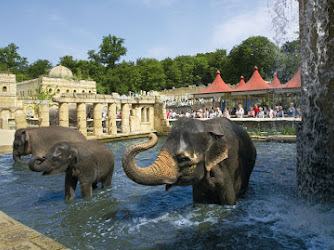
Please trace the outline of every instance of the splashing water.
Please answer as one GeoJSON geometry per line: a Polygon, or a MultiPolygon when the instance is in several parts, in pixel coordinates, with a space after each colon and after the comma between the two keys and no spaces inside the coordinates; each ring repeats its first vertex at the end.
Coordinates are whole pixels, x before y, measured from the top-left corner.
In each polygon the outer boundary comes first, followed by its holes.
{"type": "MultiPolygon", "coordinates": [[[[107,143],[114,153],[116,166],[111,188],[94,190],[93,198],[85,200],[81,198],[80,189],[76,193],[77,199],[70,204],[64,203],[64,175],[42,176],[38,173],[29,171],[27,164],[14,164],[11,155],[0,156],[0,209],[27,225],[73,249],[211,249],[215,248],[234,249],[256,248],[261,249],[327,249],[334,248],[334,206],[308,204],[298,198],[297,194],[295,169],[296,161],[296,144],[264,143],[255,143],[258,153],[257,161],[250,180],[250,186],[245,198],[240,199],[236,206],[228,206],[193,204],[191,187],[174,187],[167,192],[163,186],[150,187],[138,185],[126,177],[121,166],[121,158],[125,148],[134,143],[140,142],[147,139],[136,139],[136,140],[107,143]]],[[[161,137],[156,147],[140,154],[135,159],[140,166],[149,165],[158,154],[166,137],[161,137]]]]}

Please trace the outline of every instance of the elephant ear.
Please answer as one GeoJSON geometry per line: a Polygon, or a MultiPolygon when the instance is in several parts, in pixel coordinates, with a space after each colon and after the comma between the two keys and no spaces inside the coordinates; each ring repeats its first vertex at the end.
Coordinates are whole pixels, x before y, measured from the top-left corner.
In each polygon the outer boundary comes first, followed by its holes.
{"type": "Polygon", "coordinates": [[[31,148],[30,137],[28,133],[26,132],[28,131],[22,131],[21,136],[21,140],[24,146],[24,149],[25,153],[29,153],[31,152],[31,148]]]}
{"type": "Polygon", "coordinates": [[[205,156],[205,162],[206,170],[209,172],[215,166],[224,160],[228,158],[228,149],[227,144],[223,130],[222,130],[218,128],[212,128],[208,133],[211,138],[212,138],[212,142],[207,149],[205,156]]]}
{"type": "Polygon", "coordinates": [[[77,148],[72,147],[70,148],[69,161],[71,166],[75,166],[78,163],[79,159],[79,153],[77,148]]]}

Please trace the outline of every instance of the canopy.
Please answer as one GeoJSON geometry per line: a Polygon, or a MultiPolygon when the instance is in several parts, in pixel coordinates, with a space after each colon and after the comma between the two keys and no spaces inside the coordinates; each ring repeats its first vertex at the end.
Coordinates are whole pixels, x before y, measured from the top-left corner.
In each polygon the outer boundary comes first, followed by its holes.
{"type": "Polygon", "coordinates": [[[277,76],[277,72],[276,74],[275,72],[273,80],[271,82],[271,86],[274,88],[282,88],[284,87],[281,83],[277,76]]]}
{"type": "Polygon", "coordinates": [[[219,93],[222,95],[227,92],[231,92],[232,90],[223,80],[220,75],[220,71],[218,69],[216,77],[210,86],[209,86],[203,90],[192,94],[198,97],[200,95],[204,97],[215,96],[219,93]]]}
{"type": "Polygon", "coordinates": [[[272,89],[272,85],[271,87],[261,76],[258,71],[258,67],[256,65],[254,68],[254,71],[251,77],[246,83],[246,84],[233,90],[232,94],[234,95],[238,95],[257,94],[262,94],[267,92],[272,89]]]}
{"type": "Polygon", "coordinates": [[[301,86],[301,68],[300,66],[295,74],[287,83],[283,84],[283,87],[288,88],[300,88],[301,86]]]}
{"type": "Polygon", "coordinates": [[[235,91],[236,91],[242,87],[246,84],[244,80],[244,77],[242,76],[241,75],[240,80],[237,86],[234,90],[235,91]]]}

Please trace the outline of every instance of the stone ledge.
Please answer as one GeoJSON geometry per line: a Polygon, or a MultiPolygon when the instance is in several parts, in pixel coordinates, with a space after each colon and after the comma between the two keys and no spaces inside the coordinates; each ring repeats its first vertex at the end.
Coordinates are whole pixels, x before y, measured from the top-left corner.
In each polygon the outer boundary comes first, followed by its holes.
{"type": "Polygon", "coordinates": [[[57,242],[45,236],[30,228],[11,218],[1,211],[0,212],[0,249],[41,249],[56,250],[69,249],[57,242]]]}

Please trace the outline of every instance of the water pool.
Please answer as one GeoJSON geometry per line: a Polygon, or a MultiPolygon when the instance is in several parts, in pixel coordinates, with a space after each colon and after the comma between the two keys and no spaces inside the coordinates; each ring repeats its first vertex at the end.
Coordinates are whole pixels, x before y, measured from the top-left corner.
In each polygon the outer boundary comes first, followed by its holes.
{"type": "MultiPolygon", "coordinates": [[[[87,200],[81,199],[80,188],[76,193],[77,199],[71,203],[64,203],[64,174],[45,176],[29,170],[27,164],[14,164],[11,153],[0,156],[0,209],[19,221],[73,249],[221,249],[334,249],[334,204],[321,205],[309,204],[297,197],[295,169],[296,161],[296,144],[254,142],[258,152],[256,164],[250,180],[249,190],[245,198],[239,200],[236,206],[228,206],[193,204],[191,187],[174,187],[166,192],[164,186],[149,187],[136,184],[126,177],[121,166],[121,157],[127,146],[147,139],[130,140],[106,143],[115,154],[115,171],[111,188],[95,190],[92,198],[87,200]]],[[[166,137],[160,137],[157,147],[136,156],[137,163],[142,166],[149,165],[157,155],[166,137]]],[[[25,156],[26,161],[30,158],[25,156]]]]}

